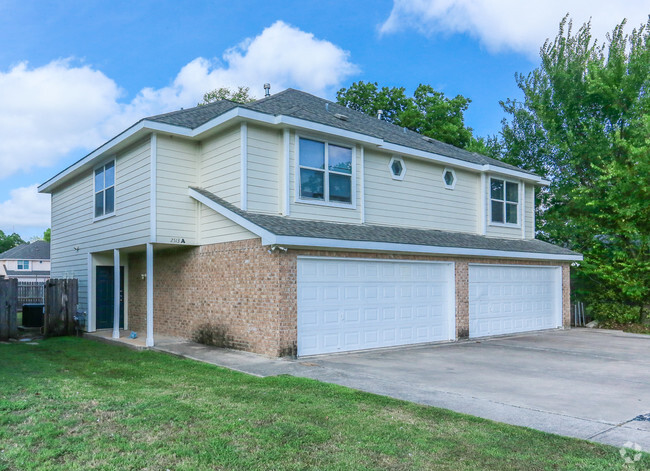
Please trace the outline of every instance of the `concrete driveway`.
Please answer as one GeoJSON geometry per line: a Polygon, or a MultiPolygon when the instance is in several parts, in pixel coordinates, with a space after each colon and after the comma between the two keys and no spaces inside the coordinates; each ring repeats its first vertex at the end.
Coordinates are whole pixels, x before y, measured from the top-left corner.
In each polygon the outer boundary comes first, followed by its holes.
{"type": "Polygon", "coordinates": [[[619,446],[627,442],[638,443],[646,451],[650,451],[650,336],[627,334],[616,331],[575,329],[562,331],[551,331],[482,340],[375,351],[319,356],[294,360],[270,360],[255,355],[222,351],[204,358],[206,347],[186,347],[194,350],[184,355],[262,376],[284,374],[311,378],[410,401],[444,408],[502,422],[619,446]],[[639,420],[645,414],[648,420],[639,420]]]}

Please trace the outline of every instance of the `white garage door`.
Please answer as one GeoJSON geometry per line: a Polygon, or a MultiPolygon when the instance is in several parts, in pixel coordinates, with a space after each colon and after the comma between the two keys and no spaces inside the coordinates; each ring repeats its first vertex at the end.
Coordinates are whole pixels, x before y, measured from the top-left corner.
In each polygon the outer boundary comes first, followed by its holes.
{"type": "Polygon", "coordinates": [[[455,335],[453,296],[453,265],[449,263],[426,263],[407,261],[375,261],[369,260],[299,257],[298,262],[297,294],[298,300],[298,355],[307,355],[365,349],[453,339],[455,335]]]}
{"type": "Polygon", "coordinates": [[[469,322],[469,337],[478,337],[555,328],[561,326],[561,268],[554,267],[480,265],[469,265],[469,322]]]}

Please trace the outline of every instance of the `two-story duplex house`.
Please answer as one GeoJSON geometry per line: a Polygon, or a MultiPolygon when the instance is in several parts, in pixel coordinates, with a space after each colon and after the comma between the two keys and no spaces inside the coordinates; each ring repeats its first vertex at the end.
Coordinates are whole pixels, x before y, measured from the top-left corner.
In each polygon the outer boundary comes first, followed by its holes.
{"type": "Polygon", "coordinates": [[[146,334],[147,345],[153,345],[155,333],[190,337],[202,323],[220,327],[233,347],[273,356],[292,354],[304,355],[486,336],[569,326],[569,264],[581,255],[535,239],[534,187],[549,184],[537,175],[484,156],[470,153],[309,94],[290,89],[246,105],[224,101],[143,119],[40,186],[39,191],[52,194],[52,277],[78,277],[81,308],[88,311],[88,331],[119,326],[146,334]]]}
{"type": "Polygon", "coordinates": [[[50,243],[42,240],[19,245],[0,254],[0,278],[15,278],[22,282],[46,282],[50,277],[50,243]]]}

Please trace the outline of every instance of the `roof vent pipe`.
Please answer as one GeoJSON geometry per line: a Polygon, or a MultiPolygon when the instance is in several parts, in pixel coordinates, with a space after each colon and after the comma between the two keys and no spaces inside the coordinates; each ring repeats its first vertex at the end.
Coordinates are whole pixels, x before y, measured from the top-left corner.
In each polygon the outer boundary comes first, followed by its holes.
{"type": "Polygon", "coordinates": [[[267,97],[270,96],[270,87],[271,89],[270,83],[265,83],[263,87],[265,91],[265,95],[263,96],[267,97]]]}
{"type": "Polygon", "coordinates": [[[382,120],[383,118],[383,110],[379,109],[381,110],[378,110],[377,115],[377,119],[382,120]]]}

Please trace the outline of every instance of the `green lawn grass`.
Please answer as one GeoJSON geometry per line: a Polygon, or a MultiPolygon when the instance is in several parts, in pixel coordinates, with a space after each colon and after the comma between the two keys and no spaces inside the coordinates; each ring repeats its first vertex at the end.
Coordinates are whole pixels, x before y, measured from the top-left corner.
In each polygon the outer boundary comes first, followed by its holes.
{"type": "MultiPolygon", "coordinates": [[[[372,469],[524,470],[560,469],[593,470],[621,469],[624,463],[616,448],[502,424],[431,407],[422,406],[309,380],[285,376],[262,379],[193,361],[149,351],[139,352],[76,338],[60,338],[43,341],[36,345],[18,344],[0,345],[0,470],[77,470],[100,469],[112,470],[281,469],[361,470],[372,469]]],[[[650,467],[650,457],[645,454],[637,469],[650,467]]]]}

